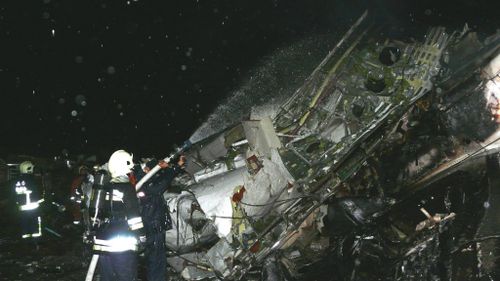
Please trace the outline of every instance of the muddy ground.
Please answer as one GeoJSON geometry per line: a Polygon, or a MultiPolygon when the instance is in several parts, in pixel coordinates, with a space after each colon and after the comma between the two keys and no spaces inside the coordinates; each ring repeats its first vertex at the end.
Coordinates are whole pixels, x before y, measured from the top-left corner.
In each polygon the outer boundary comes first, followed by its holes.
{"type": "Polygon", "coordinates": [[[37,240],[25,240],[20,238],[19,227],[16,214],[4,204],[0,208],[1,215],[0,218],[0,246],[0,280],[7,280],[11,281],[20,280],[69,280],[84,280],[90,255],[89,248],[82,243],[80,227],[72,225],[68,217],[64,213],[60,214],[46,213],[42,214],[43,220],[43,234],[41,238],[37,240]],[[54,234],[49,231],[55,232],[54,234]]]}

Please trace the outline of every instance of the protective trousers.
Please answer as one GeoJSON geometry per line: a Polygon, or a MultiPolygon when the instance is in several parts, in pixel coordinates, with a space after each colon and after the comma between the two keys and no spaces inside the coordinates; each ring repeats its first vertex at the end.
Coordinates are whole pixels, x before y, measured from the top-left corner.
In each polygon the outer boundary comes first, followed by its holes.
{"type": "Polygon", "coordinates": [[[22,238],[27,238],[38,237],[42,235],[41,230],[41,219],[38,210],[29,210],[27,211],[21,211],[19,219],[20,225],[21,223],[22,234],[22,238]]]}
{"type": "Polygon", "coordinates": [[[99,258],[99,265],[100,271],[101,281],[137,281],[137,253],[132,251],[125,252],[104,254],[101,254],[99,258]]]}
{"type": "Polygon", "coordinates": [[[166,257],[165,234],[165,230],[155,231],[151,229],[146,228],[146,233],[147,241],[146,246],[145,253],[147,260],[147,281],[166,281],[166,257]],[[151,230],[151,232],[147,231],[151,230]]]}

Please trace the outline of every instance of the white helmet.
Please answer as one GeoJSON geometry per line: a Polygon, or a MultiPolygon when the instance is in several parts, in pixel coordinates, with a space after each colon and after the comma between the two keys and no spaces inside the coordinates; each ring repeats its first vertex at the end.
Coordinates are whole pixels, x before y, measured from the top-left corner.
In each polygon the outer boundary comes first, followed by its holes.
{"type": "Polygon", "coordinates": [[[32,162],[28,161],[24,161],[19,165],[19,169],[21,174],[33,174],[34,166],[32,162]]]}
{"type": "Polygon", "coordinates": [[[111,174],[112,178],[116,178],[121,176],[125,176],[129,173],[130,173],[134,165],[133,162],[133,155],[128,153],[124,150],[118,150],[113,153],[110,158],[108,162],[108,167],[109,171],[111,174]]]}

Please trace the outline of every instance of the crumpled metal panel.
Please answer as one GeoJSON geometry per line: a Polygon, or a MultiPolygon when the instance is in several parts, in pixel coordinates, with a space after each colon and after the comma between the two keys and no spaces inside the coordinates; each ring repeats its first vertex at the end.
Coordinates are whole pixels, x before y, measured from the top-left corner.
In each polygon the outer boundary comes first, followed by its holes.
{"type": "Polygon", "coordinates": [[[268,116],[259,120],[254,120],[242,122],[247,140],[251,149],[259,153],[259,156],[269,156],[272,149],[277,149],[283,146],[282,145],[274,130],[274,128],[271,120],[268,116]]]}
{"type": "Polygon", "coordinates": [[[186,280],[201,280],[212,279],[216,277],[212,269],[208,265],[208,261],[205,252],[195,252],[186,254],[168,257],[167,262],[170,267],[177,272],[180,272],[182,277],[186,280]]]}
{"type": "Polygon", "coordinates": [[[208,260],[212,266],[212,268],[222,276],[226,277],[230,275],[230,268],[232,268],[233,264],[234,255],[234,251],[226,239],[220,239],[218,243],[211,248],[207,253],[208,260]]]}
{"type": "Polygon", "coordinates": [[[202,245],[207,244],[218,238],[216,234],[216,227],[198,210],[193,210],[193,203],[196,203],[196,199],[190,193],[184,192],[178,196],[171,194],[166,195],[172,221],[172,228],[166,232],[166,244],[168,248],[177,252],[180,253],[191,251],[202,245]]]}

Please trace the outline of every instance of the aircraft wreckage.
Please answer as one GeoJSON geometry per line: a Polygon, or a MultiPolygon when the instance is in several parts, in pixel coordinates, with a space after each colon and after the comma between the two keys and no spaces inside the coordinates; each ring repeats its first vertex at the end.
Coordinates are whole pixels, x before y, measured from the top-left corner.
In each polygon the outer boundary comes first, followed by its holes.
{"type": "Polygon", "coordinates": [[[495,275],[496,259],[500,225],[494,215],[500,207],[500,192],[494,189],[500,180],[499,153],[500,93],[500,33],[481,39],[466,26],[463,30],[451,32],[442,27],[432,27],[421,41],[405,42],[389,39],[382,41],[369,38],[371,28],[365,12],[354,24],[297,91],[272,114],[253,113],[248,119],[195,143],[186,155],[188,160],[187,173],[176,180],[180,193],[165,193],[173,222],[173,229],[167,231],[167,245],[171,249],[168,260],[172,270],[185,280],[219,279],[226,280],[268,280],[321,279],[338,280],[465,280],[495,275]]]}

